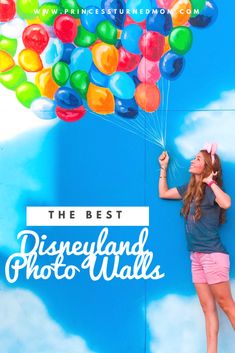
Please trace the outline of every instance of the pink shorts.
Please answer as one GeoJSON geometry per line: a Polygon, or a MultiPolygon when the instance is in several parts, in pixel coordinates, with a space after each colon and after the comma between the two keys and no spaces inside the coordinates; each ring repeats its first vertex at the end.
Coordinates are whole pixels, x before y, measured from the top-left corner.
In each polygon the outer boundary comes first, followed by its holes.
{"type": "Polygon", "coordinates": [[[229,255],[224,253],[216,252],[211,253],[191,252],[190,256],[192,268],[192,279],[193,283],[203,283],[214,284],[222,282],[229,281],[230,262],[229,255]]]}

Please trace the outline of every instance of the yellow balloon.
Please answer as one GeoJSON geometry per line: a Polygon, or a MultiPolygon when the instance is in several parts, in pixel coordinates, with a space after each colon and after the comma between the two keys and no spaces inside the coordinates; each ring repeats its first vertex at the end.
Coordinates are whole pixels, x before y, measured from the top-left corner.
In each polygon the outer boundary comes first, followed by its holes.
{"type": "Polygon", "coordinates": [[[4,72],[10,70],[13,66],[14,68],[15,64],[13,58],[12,59],[11,55],[4,51],[0,50],[0,72],[4,72]]]}
{"type": "Polygon", "coordinates": [[[37,72],[41,70],[42,70],[43,66],[41,59],[38,53],[35,51],[31,49],[23,49],[19,54],[18,58],[19,64],[25,71],[30,72],[37,72]]]}
{"type": "Polygon", "coordinates": [[[90,83],[87,94],[87,102],[90,109],[95,112],[99,114],[110,114],[114,113],[115,106],[115,102],[114,97],[110,90],[107,88],[102,87],[94,85],[93,83],[90,83]]]}
{"type": "Polygon", "coordinates": [[[92,54],[94,63],[99,70],[103,73],[107,75],[110,75],[117,71],[116,70],[118,65],[119,55],[118,50],[115,46],[101,42],[96,44],[92,47],[92,54]]]}
{"type": "Polygon", "coordinates": [[[32,19],[31,20],[29,19],[25,21],[30,25],[33,24],[41,24],[42,22],[39,17],[32,19]]]}
{"type": "Polygon", "coordinates": [[[174,27],[178,26],[185,25],[191,16],[192,12],[192,8],[190,0],[174,0],[170,7],[172,17],[173,25],[174,27]]]}
{"type": "Polygon", "coordinates": [[[42,96],[49,97],[47,98],[53,99],[55,93],[59,87],[54,81],[52,75],[52,71],[50,68],[46,68],[39,72],[37,74],[35,78],[35,82],[40,91],[42,96]]]}

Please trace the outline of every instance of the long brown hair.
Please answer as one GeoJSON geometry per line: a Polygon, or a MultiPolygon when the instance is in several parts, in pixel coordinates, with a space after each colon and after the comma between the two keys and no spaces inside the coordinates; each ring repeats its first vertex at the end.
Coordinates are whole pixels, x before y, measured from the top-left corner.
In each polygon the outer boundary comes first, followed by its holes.
{"type": "MultiPolygon", "coordinates": [[[[194,174],[191,175],[186,193],[183,200],[184,204],[181,210],[181,214],[186,218],[187,218],[190,209],[190,205],[194,198],[195,206],[195,210],[194,219],[198,221],[201,217],[201,208],[200,206],[205,193],[206,185],[202,180],[210,175],[212,171],[215,172],[217,171],[217,175],[213,178],[217,181],[218,186],[222,188],[222,171],[220,159],[217,154],[214,155],[215,159],[212,165],[211,154],[204,150],[200,150],[203,156],[205,162],[205,166],[200,178],[199,182],[196,182],[196,178],[194,174]]],[[[225,210],[221,208],[220,211],[220,219],[219,221],[221,225],[226,222],[226,217],[225,210]]]]}

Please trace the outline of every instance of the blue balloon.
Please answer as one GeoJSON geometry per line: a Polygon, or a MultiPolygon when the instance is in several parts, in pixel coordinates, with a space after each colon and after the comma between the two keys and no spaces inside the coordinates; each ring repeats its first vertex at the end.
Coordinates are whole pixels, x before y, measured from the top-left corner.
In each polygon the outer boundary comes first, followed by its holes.
{"type": "Polygon", "coordinates": [[[218,14],[218,9],[214,1],[210,0],[211,1],[206,1],[206,5],[203,10],[202,10],[198,16],[189,19],[189,23],[193,26],[199,28],[204,28],[209,26],[213,24],[217,18],[218,14]]]}
{"type": "Polygon", "coordinates": [[[109,89],[110,89],[114,96],[123,99],[129,99],[133,98],[135,90],[135,85],[133,81],[128,74],[127,74],[123,72],[117,72],[110,76],[110,77],[108,85],[109,89]]]}
{"type": "Polygon", "coordinates": [[[118,50],[122,45],[121,39],[118,39],[115,45],[115,46],[118,50]]]}
{"type": "MultiPolygon", "coordinates": [[[[47,0],[40,0],[38,1],[39,5],[40,6],[44,4],[50,2],[47,0]]],[[[59,4],[60,0],[52,0],[54,1],[49,1],[51,2],[59,4]]]]}
{"type": "Polygon", "coordinates": [[[101,9],[97,8],[99,7],[92,6],[88,6],[90,7],[86,7],[87,12],[85,13],[81,13],[80,18],[81,23],[84,28],[89,31],[93,33],[97,32],[96,31],[96,28],[99,23],[106,20],[106,17],[101,13],[101,9]]]}
{"type": "Polygon", "coordinates": [[[153,31],[158,32],[163,35],[167,37],[170,33],[173,27],[171,14],[166,11],[163,11],[165,12],[161,14],[160,12],[156,13],[150,13],[147,18],[146,23],[146,27],[148,31],[153,31]]]}
{"type": "Polygon", "coordinates": [[[156,0],[150,0],[152,9],[157,9],[158,8],[158,4],[157,4],[156,0]]]}
{"type": "Polygon", "coordinates": [[[99,86],[106,87],[108,87],[109,77],[98,70],[96,66],[93,63],[92,65],[89,73],[90,81],[93,83],[99,86]]]}
{"type": "Polygon", "coordinates": [[[142,82],[138,79],[138,66],[136,69],[130,72],[128,72],[128,74],[132,79],[136,87],[142,82]]]}
{"type": "Polygon", "coordinates": [[[184,57],[179,55],[178,55],[172,51],[168,51],[161,59],[159,63],[159,66],[162,77],[163,77],[169,80],[173,80],[177,78],[182,72],[184,68],[185,62],[184,57]]]}
{"type": "Polygon", "coordinates": [[[71,43],[65,43],[64,45],[63,54],[61,60],[62,61],[68,64],[69,66],[71,62],[71,57],[73,50],[77,47],[71,43]]]}
{"type": "Polygon", "coordinates": [[[126,16],[126,5],[124,1],[125,0],[102,0],[102,9],[104,9],[106,18],[115,26],[120,29],[123,29],[126,16]]]}
{"type": "Polygon", "coordinates": [[[128,0],[126,6],[130,11],[129,15],[133,20],[137,22],[141,22],[145,20],[148,14],[147,15],[146,10],[152,11],[151,10],[152,8],[150,0],[137,0],[139,1],[133,0],[128,0]]]}
{"type": "Polygon", "coordinates": [[[82,105],[82,100],[78,93],[74,90],[72,88],[66,87],[61,87],[56,91],[55,96],[55,101],[57,105],[63,108],[70,109],[76,108],[82,105]]]}
{"type": "Polygon", "coordinates": [[[80,6],[84,8],[85,8],[89,6],[95,6],[101,8],[101,0],[79,0],[77,1],[80,6]]]}
{"type": "Polygon", "coordinates": [[[71,72],[77,71],[78,70],[82,70],[88,72],[89,72],[90,69],[93,61],[91,51],[87,48],[76,48],[73,52],[71,56],[71,61],[70,68],[71,72]]]}
{"type": "Polygon", "coordinates": [[[30,108],[36,116],[37,116],[41,119],[47,120],[56,118],[56,106],[54,101],[48,98],[44,97],[41,97],[33,101],[30,108]]]}
{"type": "Polygon", "coordinates": [[[130,24],[123,29],[121,37],[121,41],[124,48],[128,51],[135,54],[140,54],[141,52],[139,46],[139,40],[143,33],[143,31],[141,27],[140,27],[136,24],[130,24]]]}
{"type": "Polygon", "coordinates": [[[47,48],[41,55],[41,59],[43,63],[44,68],[50,67],[52,66],[60,60],[63,54],[63,43],[57,38],[51,38],[48,43],[47,48]]]}
{"type": "Polygon", "coordinates": [[[138,114],[138,106],[134,98],[130,99],[125,99],[115,98],[115,113],[122,117],[127,118],[135,118],[138,114]]]}

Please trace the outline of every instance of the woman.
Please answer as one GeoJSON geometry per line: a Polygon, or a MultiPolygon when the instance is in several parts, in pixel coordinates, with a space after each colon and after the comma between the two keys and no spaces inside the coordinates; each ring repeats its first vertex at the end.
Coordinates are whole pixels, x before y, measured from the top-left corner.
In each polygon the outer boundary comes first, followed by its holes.
{"type": "Polygon", "coordinates": [[[169,157],[166,151],[161,154],[159,158],[160,167],[159,190],[159,194],[160,198],[169,199],[183,199],[183,207],[180,213],[185,217],[186,238],[191,261],[192,277],[205,317],[207,341],[207,353],[217,353],[219,324],[218,315],[216,305],[217,302],[229,319],[235,331],[235,304],[231,292],[229,278],[229,256],[219,237],[218,228],[225,220],[225,210],[229,208],[231,204],[231,199],[222,189],[222,173],[220,160],[216,152],[216,144],[207,144],[196,156],[191,162],[189,170],[191,174],[190,180],[187,184],[169,189],[167,183],[167,170],[169,157]]]}

